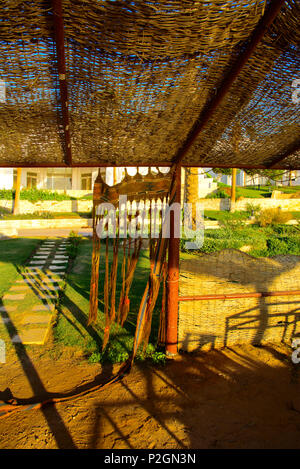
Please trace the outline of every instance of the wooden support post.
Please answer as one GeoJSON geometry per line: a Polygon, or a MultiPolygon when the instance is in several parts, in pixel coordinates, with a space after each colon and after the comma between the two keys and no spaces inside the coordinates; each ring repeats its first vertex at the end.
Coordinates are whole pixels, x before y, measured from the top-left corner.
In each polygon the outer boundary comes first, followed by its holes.
{"type": "Polygon", "coordinates": [[[117,182],[117,168],[115,167],[113,167],[113,184],[114,186],[117,182]]]}
{"type": "Polygon", "coordinates": [[[234,168],[232,170],[232,176],[231,193],[231,199],[230,210],[233,211],[234,209],[235,204],[236,200],[236,182],[237,170],[238,169],[234,168]]]}
{"type": "Polygon", "coordinates": [[[20,198],[21,180],[22,168],[17,168],[17,176],[16,183],[15,194],[13,210],[13,215],[15,215],[19,214],[19,204],[20,198]]]}
{"type": "MultiPolygon", "coordinates": [[[[168,257],[168,270],[167,281],[168,289],[167,312],[166,349],[166,354],[169,356],[173,356],[177,354],[178,332],[178,307],[179,285],[179,264],[180,242],[180,238],[175,238],[175,223],[180,223],[181,219],[176,218],[174,211],[171,211],[170,216],[170,235],[168,257]]],[[[176,170],[176,193],[175,202],[180,203],[181,201],[181,168],[179,165],[176,170]]]]}

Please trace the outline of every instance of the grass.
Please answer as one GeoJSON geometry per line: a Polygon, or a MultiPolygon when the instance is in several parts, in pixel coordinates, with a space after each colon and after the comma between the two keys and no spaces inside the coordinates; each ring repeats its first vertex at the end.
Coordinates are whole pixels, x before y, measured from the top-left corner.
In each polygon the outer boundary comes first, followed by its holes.
{"type": "Polygon", "coordinates": [[[0,240],[0,298],[9,289],[17,278],[20,267],[24,264],[41,241],[39,238],[20,238],[16,239],[0,240]]]}
{"type": "MultiPolygon", "coordinates": [[[[279,187],[271,186],[247,186],[243,187],[237,186],[236,189],[236,198],[242,197],[247,198],[270,198],[273,191],[275,190],[280,191],[284,193],[295,193],[300,191],[300,186],[290,186],[292,187],[286,186],[279,187]]],[[[214,198],[218,195],[222,197],[230,197],[231,190],[231,186],[223,183],[218,183],[218,189],[216,194],[209,194],[206,198],[214,198]]]]}
{"type": "Polygon", "coordinates": [[[245,220],[250,217],[249,216],[249,212],[245,211],[239,211],[231,212],[223,210],[224,211],[216,210],[205,210],[204,213],[204,218],[210,220],[214,220],[222,222],[230,220],[245,220]]]}
{"type": "MultiPolygon", "coordinates": [[[[91,218],[91,212],[50,212],[37,212],[24,214],[14,215],[10,213],[3,214],[0,219],[1,220],[21,220],[44,219],[72,219],[87,218],[91,218]]],[[[0,213],[1,216],[1,210],[0,213]]]]}
{"type": "MultiPolygon", "coordinates": [[[[203,253],[210,253],[226,249],[239,249],[245,246],[249,246],[248,253],[255,257],[270,257],[285,254],[300,255],[300,229],[291,225],[272,225],[265,227],[260,227],[257,225],[245,225],[241,219],[230,219],[228,220],[223,220],[223,227],[219,229],[209,229],[205,230],[204,243],[199,251],[192,252],[196,256],[198,252],[203,253]]],[[[181,246],[184,251],[184,244],[182,241],[181,246]]]]}

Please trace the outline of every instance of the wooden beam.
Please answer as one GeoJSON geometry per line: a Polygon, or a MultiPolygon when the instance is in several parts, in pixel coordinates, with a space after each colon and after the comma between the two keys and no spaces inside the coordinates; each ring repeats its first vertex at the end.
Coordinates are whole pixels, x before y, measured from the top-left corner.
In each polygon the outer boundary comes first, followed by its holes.
{"type": "MultiPolygon", "coordinates": [[[[105,168],[108,167],[136,167],[137,165],[132,163],[126,162],[121,165],[115,165],[111,163],[104,163],[100,161],[96,162],[82,163],[76,163],[69,165],[62,163],[30,163],[18,162],[18,164],[12,163],[0,164],[0,168],[19,168],[22,164],[22,168],[64,168],[68,167],[77,168],[97,168],[100,166],[105,168]]],[[[193,163],[192,167],[205,168],[232,168],[233,166],[239,169],[270,169],[266,165],[258,164],[259,165],[236,164],[235,162],[230,164],[221,164],[217,162],[215,163],[193,163]]],[[[171,167],[173,163],[169,162],[169,163],[164,162],[162,163],[158,162],[156,163],[152,162],[151,165],[143,163],[143,166],[148,167],[171,167]]],[[[296,165],[295,165],[290,169],[296,170],[300,170],[300,162],[296,165]]],[[[286,166],[279,166],[278,167],[276,163],[276,169],[287,169],[286,166]]],[[[182,167],[190,167],[192,166],[189,164],[183,162],[182,167]]]]}
{"type": "Polygon", "coordinates": [[[69,167],[72,163],[71,141],[70,132],[70,123],[68,105],[68,88],[66,76],[65,50],[64,25],[63,21],[62,0],[52,0],[53,15],[54,33],[55,42],[57,58],[57,64],[60,95],[60,99],[64,137],[64,144],[65,162],[69,167]]]}
{"type": "MultiPolygon", "coordinates": [[[[267,165],[267,169],[285,169],[287,168],[278,167],[277,165],[281,163],[290,156],[294,153],[300,151],[300,141],[298,140],[286,153],[275,158],[274,159],[271,163],[270,165],[267,165]]],[[[299,167],[300,165],[300,157],[299,159],[299,167]]],[[[293,169],[299,169],[297,168],[290,168],[293,169]]]]}
{"type": "Polygon", "coordinates": [[[192,128],[186,140],[173,159],[173,164],[176,165],[181,164],[182,161],[200,133],[214,113],[227,94],[232,85],[251,56],[266,32],[277,16],[285,0],[272,0],[261,19],[258,23],[252,34],[248,43],[239,55],[231,68],[222,81],[213,98],[209,102],[202,112],[192,128]]]}

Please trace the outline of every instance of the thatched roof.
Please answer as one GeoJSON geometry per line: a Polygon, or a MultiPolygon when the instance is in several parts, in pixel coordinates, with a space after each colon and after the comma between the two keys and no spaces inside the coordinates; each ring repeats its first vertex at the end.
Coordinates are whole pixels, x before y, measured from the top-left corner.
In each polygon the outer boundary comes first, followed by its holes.
{"type": "Polygon", "coordinates": [[[300,168],[300,90],[297,96],[299,72],[300,5],[298,0],[113,0],[62,0],[15,0],[2,0],[0,8],[0,77],[6,84],[6,100],[0,104],[0,166],[24,166],[79,165],[162,166],[177,161],[190,166],[268,167],[300,168]]]}

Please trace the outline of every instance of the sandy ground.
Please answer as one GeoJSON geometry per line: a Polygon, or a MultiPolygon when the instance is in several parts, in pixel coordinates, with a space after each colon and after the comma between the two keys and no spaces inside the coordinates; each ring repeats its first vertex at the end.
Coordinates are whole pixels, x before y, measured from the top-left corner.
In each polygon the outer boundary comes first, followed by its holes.
{"type": "MultiPolygon", "coordinates": [[[[107,449],[128,448],[170,449],[178,448],[300,448],[300,366],[292,363],[290,349],[284,346],[258,348],[250,346],[236,346],[235,348],[192,355],[183,354],[163,367],[137,363],[130,374],[120,382],[86,396],[40,410],[33,410],[17,413],[0,420],[0,448],[26,449],[43,448],[103,448],[107,449]]],[[[8,398],[11,392],[16,398],[45,397],[49,393],[64,393],[86,389],[92,384],[101,383],[119,368],[118,366],[101,368],[100,364],[90,365],[84,363],[82,358],[66,349],[62,357],[55,359],[50,358],[49,350],[36,349],[12,362],[0,365],[0,398],[8,398]]]]}

